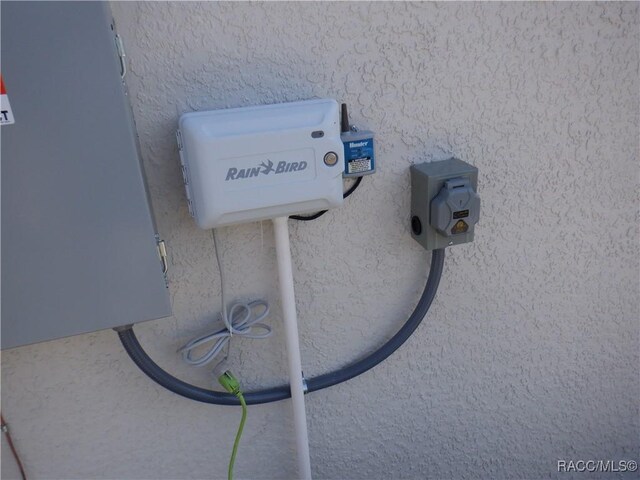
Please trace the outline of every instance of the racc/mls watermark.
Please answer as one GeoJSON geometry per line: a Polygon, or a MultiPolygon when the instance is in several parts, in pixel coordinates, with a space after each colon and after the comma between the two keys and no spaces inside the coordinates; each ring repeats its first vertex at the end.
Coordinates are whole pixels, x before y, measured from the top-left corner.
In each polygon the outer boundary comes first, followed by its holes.
{"type": "Polygon", "coordinates": [[[557,471],[561,473],[576,472],[584,472],[613,473],[636,472],[638,468],[637,462],[633,460],[557,460],[557,471]]]}

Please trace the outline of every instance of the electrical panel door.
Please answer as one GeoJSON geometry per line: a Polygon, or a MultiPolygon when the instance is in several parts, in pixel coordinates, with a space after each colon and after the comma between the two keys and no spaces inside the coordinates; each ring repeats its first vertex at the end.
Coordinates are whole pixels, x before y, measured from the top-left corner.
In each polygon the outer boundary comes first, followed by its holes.
{"type": "Polygon", "coordinates": [[[122,76],[125,72],[107,2],[1,2],[1,71],[4,95],[9,101],[12,123],[3,115],[0,125],[1,145],[1,335],[2,349],[169,316],[172,312],[157,243],[157,236],[146,188],[132,115],[122,76]]]}

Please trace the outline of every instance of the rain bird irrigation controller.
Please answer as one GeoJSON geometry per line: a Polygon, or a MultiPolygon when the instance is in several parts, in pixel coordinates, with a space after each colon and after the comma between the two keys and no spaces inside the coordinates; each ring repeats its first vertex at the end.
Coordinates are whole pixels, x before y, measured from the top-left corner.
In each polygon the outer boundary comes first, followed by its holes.
{"type": "Polygon", "coordinates": [[[227,393],[185,383],[162,369],[146,354],[130,326],[119,328],[118,333],[125,348],[135,363],[151,378],[164,387],[182,396],[205,403],[242,406],[242,417],[228,469],[229,479],[233,474],[233,466],[248,406],[291,398],[300,478],[311,479],[304,394],[342,383],[369,370],[387,358],[409,338],[424,318],[435,296],[443,269],[445,247],[473,240],[474,226],[479,220],[480,199],[477,194],[477,169],[457,158],[411,166],[411,234],[426,250],[432,250],[430,271],[424,291],[413,312],[396,334],[378,349],[335,371],[305,380],[302,374],[287,219],[312,220],[339,205],[359,186],[363,176],[375,172],[374,136],[372,131],[360,131],[350,126],[345,104],[341,111],[335,100],[323,99],[254,107],[187,113],[180,118],[177,139],[189,211],[200,228],[211,229],[221,278],[222,322],[218,328],[187,343],[179,350],[187,363],[197,366],[207,365],[223,352],[232,337],[266,338],[272,329],[262,321],[269,315],[269,304],[264,300],[227,304],[224,279],[214,227],[270,219],[274,226],[290,384],[282,386],[243,393],[239,381],[232,375],[225,359],[219,360],[212,371],[227,393]],[[344,193],[342,177],[358,177],[344,193]]]}

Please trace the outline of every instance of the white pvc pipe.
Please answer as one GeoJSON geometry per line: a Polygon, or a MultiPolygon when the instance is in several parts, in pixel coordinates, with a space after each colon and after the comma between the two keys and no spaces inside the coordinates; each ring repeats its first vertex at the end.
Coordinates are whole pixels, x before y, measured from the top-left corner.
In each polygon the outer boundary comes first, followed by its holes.
{"type": "Polygon", "coordinates": [[[275,232],[275,239],[283,315],[288,361],[294,425],[297,451],[298,468],[299,478],[306,480],[311,480],[311,470],[303,384],[296,309],[288,226],[288,217],[278,217],[273,220],[275,232]]]}

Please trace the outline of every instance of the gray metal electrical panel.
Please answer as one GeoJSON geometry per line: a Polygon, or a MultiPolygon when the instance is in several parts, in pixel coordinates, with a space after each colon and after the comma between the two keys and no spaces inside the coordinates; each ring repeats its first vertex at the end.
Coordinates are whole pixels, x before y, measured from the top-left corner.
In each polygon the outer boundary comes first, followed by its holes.
{"type": "Polygon", "coordinates": [[[1,75],[10,104],[13,123],[1,123],[1,345],[2,349],[169,316],[171,308],[143,173],[130,106],[122,77],[122,66],[108,3],[102,2],[1,2],[1,75]]]}

